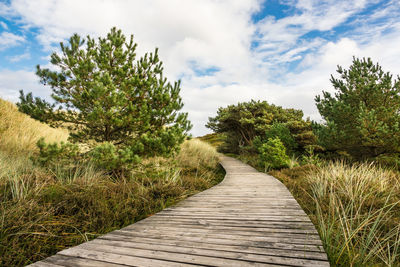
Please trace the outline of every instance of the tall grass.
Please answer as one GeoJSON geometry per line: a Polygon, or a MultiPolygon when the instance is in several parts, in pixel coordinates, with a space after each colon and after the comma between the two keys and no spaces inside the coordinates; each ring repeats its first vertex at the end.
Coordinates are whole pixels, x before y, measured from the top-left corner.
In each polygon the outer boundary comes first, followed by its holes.
{"type": "Polygon", "coordinates": [[[56,142],[65,141],[68,137],[68,130],[56,129],[52,128],[47,125],[35,120],[24,114],[19,112],[17,108],[13,103],[0,99],[0,150],[9,154],[17,155],[26,152],[30,152],[36,150],[36,143],[41,137],[45,137],[46,141],[51,142],[56,142]]]}
{"type": "Polygon", "coordinates": [[[311,219],[319,232],[329,259],[332,266],[400,266],[400,172],[385,169],[370,163],[349,164],[339,161],[337,162],[326,162],[318,166],[310,164],[282,170],[269,172],[284,183],[311,219]]]}
{"type": "Polygon", "coordinates": [[[310,173],[306,178],[310,184],[311,194],[316,206],[316,221],[321,236],[332,263],[344,266],[364,266],[376,264],[383,264],[387,266],[398,266],[400,262],[400,183],[399,174],[392,171],[383,169],[372,164],[358,164],[348,165],[342,162],[331,162],[314,173],[310,173]]]}
{"type": "Polygon", "coordinates": [[[217,165],[219,161],[219,157],[216,151],[216,148],[209,144],[198,139],[186,140],[182,145],[180,153],[178,154],[177,159],[180,165],[189,168],[198,168],[199,166],[206,167],[213,167],[217,165]]]}
{"type": "Polygon", "coordinates": [[[70,169],[60,166],[54,166],[51,170],[33,165],[26,154],[12,155],[0,151],[0,266],[22,266],[47,257],[64,248],[78,244],[108,232],[128,225],[157,212],[181,199],[215,185],[223,179],[223,173],[217,167],[218,155],[212,147],[196,140],[183,143],[180,153],[171,158],[155,158],[147,159],[125,176],[118,179],[109,176],[92,166],[76,163],[74,168],[70,169]]]}

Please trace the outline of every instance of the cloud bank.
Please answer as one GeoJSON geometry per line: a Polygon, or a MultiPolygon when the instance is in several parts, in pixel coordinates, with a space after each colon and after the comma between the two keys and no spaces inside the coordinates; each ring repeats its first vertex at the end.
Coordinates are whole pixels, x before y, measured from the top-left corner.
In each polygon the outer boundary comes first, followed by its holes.
{"type": "MultiPolygon", "coordinates": [[[[400,55],[400,4],[396,1],[359,0],[349,1],[286,0],[282,1],[236,0],[187,0],[115,1],[111,0],[95,1],[62,0],[54,1],[41,1],[15,0],[5,4],[0,3],[0,14],[19,30],[11,31],[10,25],[2,26],[3,31],[0,35],[0,50],[7,51],[14,47],[35,43],[40,47],[42,57],[48,56],[52,50],[56,50],[59,42],[65,40],[76,32],[82,35],[102,36],[113,26],[121,28],[125,34],[133,33],[138,44],[139,55],[159,47],[168,80],[181,79],[185,110],[194,124],[193,135],[202,135],[208,131],[204,126],[209,116],[215,116],[218,107],[254,99],[266,100],[275,104],[302,109],[306,115],[318,120],[319,116],[314,104],[314,97],[323,90],[331,90],[328,77],[335,72],[337,64],[347,67],[354,56],[361,57],[371,57],[386,69],[396,74],[400,73],[400,63],[397,59],[400,55]]],[[[46,96],[50,90],[39,85],[31,66],[26,65],[24,69],[11,70],[12,63],[34,58],[35,52],[24,50],[8,56],[8,65],[0,66],[0,96],[16,101],[18,89],[33,90],[35,95],[46,96]]]]}

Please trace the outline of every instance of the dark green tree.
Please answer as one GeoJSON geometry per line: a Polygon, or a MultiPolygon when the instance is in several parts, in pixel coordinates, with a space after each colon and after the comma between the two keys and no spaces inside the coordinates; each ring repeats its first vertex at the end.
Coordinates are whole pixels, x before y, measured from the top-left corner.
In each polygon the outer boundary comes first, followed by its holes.
{"type": "Polygon", "coordinates": [[[266,132],[262,139],[263,139],[264,142],[270,139],[274,139],[274,138],[278,137],[286,148],[286,152],[290,155],[294,153],[295,149],[297,148],[297,144],[290,131],[288,127],[283,123],[275,123],[270,126],[270,127],[266,132]]]}
{"type": "Polygon", "coordinates": [[[295,141],[299,141],[295,146],[302,150],[306,144],[307,145],[315,140],[311,127],[311,122],[302,120],[303,111],[294,109],[285,109],[279,106],[269,104],[265,101],[256,101],[252,100],[249,102],[239,103],[236,105],[230,105],[224,108],[219,108],[215,117],[210,118],[206,126],[217,133],[224,133],[226,136],[226,146],[222,148],[227,152],[239,153],[244,149],[252,147],[254,139],[257,137],[262,140],[266,141],[268,139],[266,135],[277,137],[284,137],[278,135],[274,129],[270,132],[272,125],[279,123],[284,125],[290,132],[295,141]],[[309,131],[311,140],[306,139],[304,133],[309,131]]]}
{"type": "Polygon", "coordinates": [[[334,150],[345,151],[357,159],[375,157],[383,154],[400,152],[400,86],[399,77],[396,81],[389,72],[384,72],[379,64],[374,64],[370,58],[366,59],[353,58],[352,64],[347,71],[338,65],[337,71],[340,75],[340,78],[336,78],[332,75],[330,80],[335,90],[334,95],[324,91],[322,97],[318,95],[315,99],[318,110],[326,122],[323,126],[316,127],[320,142],[324,146],[329,150],[334,150]]]}
{"type": "Polygon", "coordinates": [[[171,84],[164,76],[162,63],[159,58],[157,49],[152,53],[146,53],[141,59],[136,59],[136,46],[132,34],[128,40],[119,29],[112,28],[105,38],[92,39],[89,35],[85,40],[75,33],[69,40],[69,44],[60,43],[61,53],[53,53],[51,57],[52,69],[37,67],[37,73],[42,84],[51,86],[54,104],[50,105],[43,100],[21,93],[21,101],[18,105],[20,110],[35,118],[52,124],[59,123],[68,126],[71,131],[70,138],[71,142],[90,142],[107,143],[95,151],[106,159],[105,151],[111,151],[114,157],[118,153],[125,159],[139,155],[167,155],[176,150],[185,137],[191,125],[187,118],[187,113],[179,112],[183,106],[182,100],[180,96],[180,81],[171,84]]]}

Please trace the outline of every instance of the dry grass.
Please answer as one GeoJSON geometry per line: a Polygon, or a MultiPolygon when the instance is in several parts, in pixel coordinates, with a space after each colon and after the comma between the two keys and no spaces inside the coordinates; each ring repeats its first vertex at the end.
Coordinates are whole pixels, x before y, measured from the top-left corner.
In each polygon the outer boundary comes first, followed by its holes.
{"type": "Polygon", "coordinates": [[[41,123],[18,111],[17,107],[13,103],[0,99],[0,150],[9,154],[17,155],[21,153],[36,151],[36,143],[38,139],[44,136],[47,142],[55,142],[66,141],[68,134],[67,130],[52,128],[45,124],[41,123]]]}
{"type": "Polygon", "coordinates": [[[206,167],[204,166],[210,167],[214,167],[218,164],[219,160],[219,156],[217,152],[216,153],[216,148],[209,144],[198,139],[186,140],[182,145],[180,153],[178,154],[177,159],[179,161],[180,165],[189,168],[198,168],[199,166],[206,167]]]}
{"type": "Polygon", "coordinates": [[[190,195],[208,188],[220,182],[224,173],[217,168],[217,153],[195,140],[191,140],[184,144],[179,154],[169,159],[161,158],[148,159],[126,176],[116,179],[107,175],[90,165],[78,164],[72,169],[59,168],[45,169],[32,165],[26,155],[10,156],[0,151],[0,210],[0,266],[22,266],[47,257],[67,247],[76,245],[113,230],[126,226],[157,212],[170,205],[190,195]],[[202,147],[208,151],[201,151],[202,147]],[[197,157],[208,157],[203,159],[197,157]]]}
{"type": "Polygon", "coordinates": [[[325,243],[326,248],[334,264],[345,264],[351,266],[363,266],[375,264],[383,264],[387,266],[398,266],[400,262],[400,177],[398,173],[369,164],[358,164],[348,165],[341,162],[331,162],[315,173],[308,175],[307,179],[311,186],[311,193],[317,207],[316,218],[320,234],[325,243]]]}
{"type": "Polygon", "coordinates": [[[317,227],[332,266],[400,266],[400,173],[367,163],[350,165],[342,162],[329,162],[318,167],[314,165],[307,165],[279,171],[269,172],[282,181],[286,185],[317,227]]]}

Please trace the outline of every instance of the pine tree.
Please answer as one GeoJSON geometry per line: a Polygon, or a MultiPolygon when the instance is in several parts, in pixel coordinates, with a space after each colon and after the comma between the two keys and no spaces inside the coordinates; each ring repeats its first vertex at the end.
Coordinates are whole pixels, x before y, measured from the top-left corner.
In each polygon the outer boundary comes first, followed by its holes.
{"type": "MultiPolygon", "coordinates": [[[[222,148],[223,152],[240,153],[253,147],[253,142],[256,138],[265,142],[271,136],[267,136],[273,124],[282,124],[283,127],[287,128],[296,143],[290,149],[296,147],[301,151],[307,146],[315,144],[315,137],[312,132],[311,123],[309,120],[304,121],[302,118],[304,113],[300,110],[292,109],[286,109],[269,103],[265,101],[256,101],[252,100],[250,101],[219,108],[215,117],[210,117],[206,127],[211,129],[217,133],[222,133],[227,136],[225,143],[222,148]]],[[[273,137],[284,137],[273,134],[273,137]]]]}
{"type": "Polygon", "coordinates": [[[352,64],[347,71],[338,65],[337,71],[340,75],[340,78],[331,77],[331,83],[336,91],[334,96],[327,92],[323,92],[323,96],[318,96],[315,98],[318,110],[327,123],[323,127],[318,128],[319,138],[323,145],[329,150],[337,150],[346,151],[357,159],[374,157],[387,153],[395,153],[400,152],[400,83],[399,78],[394,80],[392,75],[388,72],[384,72],[379,64],[374,64],[370,58],[361,60],[354,58],[352,64]]]}
{"type": "MultiPolygon", "coordinates": [[[[74,142],[89,142],[108,143],[104,147],[115,146],[121,155],[128,158],[134,155],[167,155],[176,150],[183,141],[191,125],[187,118],[187,113],[178,112],[184,107],[180,95],[180,82],[170,83],[163,75],[163,67],[158,55],[158,49],[153,53],[146,53],[141,59],[136,59],[136,49],[137,45],[133,40],[133,34],[128,41],[119,29],[112,28],[105,38],[92,39],[89,35],[86,40],[75,34],[69,39],[69,44],[60,43],[61,53],[53,53],[51,57],[52,69],[37,67],[37,73],[42,84],[51,86],[54,103],[51,105],[40,99],[34,99],[29,93],[26,97],[21,92],[19,107],[21,111],[51,124],[59,124],[68,125],[71,131],[70,140],[74,142]]],[[[107,149],[115,153],[114,149],[107,149]]]]}

